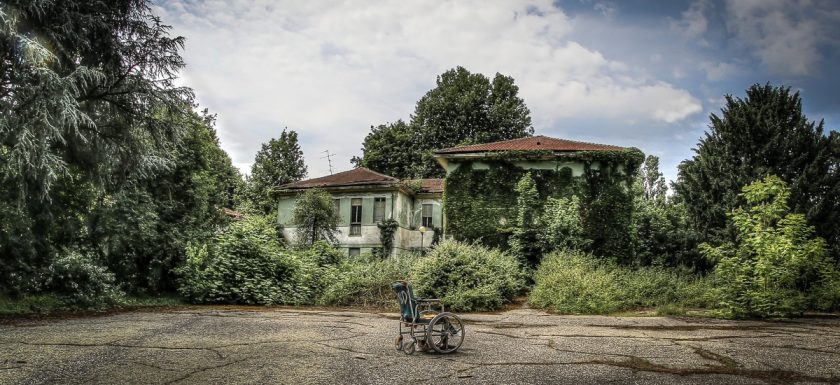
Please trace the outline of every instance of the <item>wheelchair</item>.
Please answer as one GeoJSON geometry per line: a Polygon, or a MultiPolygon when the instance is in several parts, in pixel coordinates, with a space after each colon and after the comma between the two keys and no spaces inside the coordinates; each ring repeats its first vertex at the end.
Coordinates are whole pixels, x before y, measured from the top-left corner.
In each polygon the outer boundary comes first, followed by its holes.
{"type": "Polygon", "coordinates": [[[393,282],[392,287],[398,298],[400,305],[399,335],[395,338],[395,347],[397,351],[401,351],[409,355],[413,354],[418,349],[425,352],[432,351],[442,354],[454,353],[462,345],[465,334],[464,326],[461,320],[457,315],[445,311],[444,307],[438,299],[426,299],[414,297],[412,288],[408,282],[404,281],[393,282]],[[432,309],[439,307],[439,311],[432,309]]]}

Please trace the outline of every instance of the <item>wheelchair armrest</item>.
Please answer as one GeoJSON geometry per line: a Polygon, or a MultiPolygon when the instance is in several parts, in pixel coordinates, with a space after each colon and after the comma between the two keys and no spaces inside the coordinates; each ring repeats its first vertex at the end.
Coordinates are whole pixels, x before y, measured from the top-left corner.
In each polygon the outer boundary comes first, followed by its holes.
{"type": "Polygon", "coordinates": [[[423,302],[430,303],[439,303],[440,301],[440,299],[432,299],[418,298],[414,300],[419,303],[423,302]]]}

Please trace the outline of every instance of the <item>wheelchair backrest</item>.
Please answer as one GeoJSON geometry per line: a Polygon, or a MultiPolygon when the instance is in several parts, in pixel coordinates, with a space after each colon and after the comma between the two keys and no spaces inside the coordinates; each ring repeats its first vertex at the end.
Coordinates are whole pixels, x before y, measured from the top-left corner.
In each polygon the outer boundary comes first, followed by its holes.
{"type": "Polygon", "coordinates": [[[411,286],[405,281],[397,281],[392,284],[393,289],[396,294],[400,304],[400,308],[401,318],[406,321],[415,322],[417,317],[417,304],[411,286]]]}

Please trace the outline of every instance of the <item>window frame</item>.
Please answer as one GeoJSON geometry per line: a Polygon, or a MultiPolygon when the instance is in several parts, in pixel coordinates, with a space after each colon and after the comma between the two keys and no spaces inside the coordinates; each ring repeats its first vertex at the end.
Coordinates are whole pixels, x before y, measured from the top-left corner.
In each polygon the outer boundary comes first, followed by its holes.
{"type": "Polygon", "coordinates": [[[386,202],[386,197],[374,197],[373,202],[373,219],[374,223],[378,223],[385,220],[386,202]],[[381,206],[379,205],[381,202],[381,206]],[[376,214],[380,214],[379,216],[376,214]]]}
{"type": "Polygon", "coordinates": [[[428,228],[433,228],[433,221],[434,205],[430,203],[421,203],[421,226],[428,228]],[[428,216],[425,215],[425,210],[428,206],[429,210],[428,216]]]}
{"type": "Polygon", "coordinates": [[[350,225],[348,236],[352,236],[354,237],[361,236],[361,229],[363,206],[363,198],[351,198],[351,207],[350,220],[349,227],[350,225]],[[358,202],[358,204],[354,203],[358,202]]]}

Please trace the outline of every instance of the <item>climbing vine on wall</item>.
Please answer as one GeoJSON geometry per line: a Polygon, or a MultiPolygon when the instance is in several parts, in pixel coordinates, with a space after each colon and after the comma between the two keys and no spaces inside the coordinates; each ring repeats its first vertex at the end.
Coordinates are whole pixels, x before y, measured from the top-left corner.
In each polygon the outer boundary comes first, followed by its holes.
{"type": "Polygon", "coordinates": [[[488,166],[474,170],[468,162],[463,164],[447,176],[444,210],[448,221],[447,232],[457,240],[478,241],[490,247],[507,248],[515,226],[517,194],[514,186],[526,172],[530,172],[543,203],[549,197],[566,197],[577,196],[581,203],[581,214],[586,237],[591,240],[589,250],[598,255],[609,256],[623,260],[631,255],[630,223],[633,207],[630,186],[644,156],[639,149],[577,152],[572,155],[556,157],[558,165],[572,161],[581,161],[584,166],[583,176],[573,176],[572,168],[559,166],[554,169],[522,169],[512,163],[518,161],[545,158],[545,154],[538,152],[513,152],[498,154],[479,160],[488,166]]]}
{"type": "Polygon", "coordinates": [[[397,221],[391,218],[384,220],[376,225],[378,226],[380,233],[380,241],[382,246],[381,251],[383,258],[390,256],[393,246],[394,235],[397,230],[399,225],[397,221]]]}

